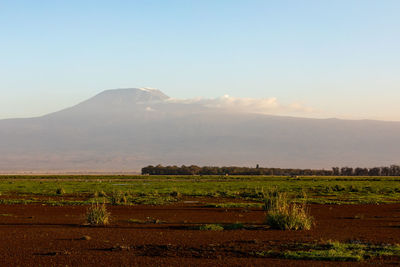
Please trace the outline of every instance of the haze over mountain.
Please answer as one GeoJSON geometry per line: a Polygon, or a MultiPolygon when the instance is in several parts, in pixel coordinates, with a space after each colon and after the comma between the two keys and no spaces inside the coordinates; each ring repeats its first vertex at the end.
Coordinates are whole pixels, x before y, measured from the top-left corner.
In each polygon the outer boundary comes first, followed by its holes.
{"type": "Polygon", "coordinates": [[[156,89],[145,88],[137,89],[109,89],[75,106],[37,118],[0,120],[0,172],[25,171],[138,171],[142,167],[150,164],[225,165],[278,167],[309,168],[329,168],[333,166],[362,166],[366,167],[386,165],[400,162],[400,122],[364,121],[329,119],[310,119],[259,114],[241,109],[236,110],[234,105],[229,108],[224,108],[205,101],[177,101],[156,89]]]}

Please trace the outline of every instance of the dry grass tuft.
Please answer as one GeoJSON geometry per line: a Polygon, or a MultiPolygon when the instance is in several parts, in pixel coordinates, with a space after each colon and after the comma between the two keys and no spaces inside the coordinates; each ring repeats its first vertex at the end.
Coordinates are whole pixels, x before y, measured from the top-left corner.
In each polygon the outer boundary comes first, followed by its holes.
{"type": "Polygon", "coordinates": [[[109,224],[110,218],[110,214],[107,210],[105,204],[101,204],[95,203],[97,204],[93,204],[87,209],[86,218],[87,223],[91,225],[105,225],[109,224]]]}
{"type": "Polygon", "coordinates": [[[267,193],[264,200],[265,205],[265,209],[268,212],[266,218],[266,224],[275,229],[286,230],[310,230],[313,224],[313,219],[310,215],[309,209],[307,209],[305,204],[301,204],[289,203],[286,193],[281,193],[276,190],[274,190],[267,193]]]}

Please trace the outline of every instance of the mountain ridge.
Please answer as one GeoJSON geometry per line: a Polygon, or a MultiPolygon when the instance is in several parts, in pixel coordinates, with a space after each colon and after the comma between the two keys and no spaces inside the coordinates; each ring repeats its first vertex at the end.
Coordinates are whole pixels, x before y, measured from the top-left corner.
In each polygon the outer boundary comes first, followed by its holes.
{"type": "Polygon", "coordinates": [[[400,161],[400,145],[397,141],[400,134],[400,122],[328,119],[314,119],[247,113],[235,113],[188,103],[183,104],[168,101],[169,97],[157,89],[126,88],[115,90],[106,90],[89,99],[69,108],[40,117],[14,120],[0,120],[0,171],[81,171],[137,171],[142,167],[152,164],[219,165],[260,166],[273,167],[316,168],[348,165],[366,167],[392,164],[400,161]]]}

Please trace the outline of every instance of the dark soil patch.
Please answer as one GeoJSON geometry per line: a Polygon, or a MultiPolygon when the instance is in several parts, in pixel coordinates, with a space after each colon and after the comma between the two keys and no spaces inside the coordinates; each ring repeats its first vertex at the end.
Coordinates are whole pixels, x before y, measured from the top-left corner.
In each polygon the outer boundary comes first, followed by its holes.
{"type": "Polygon", "coordinates": [[[400,242],[400,204],[366,205],[310,205],[311,211],[317,224],[311,231],[289,231],[271,230],[263,225],[265,215],[264,211],[255,209],[228,209],[206,208],[198,204],[181,202],[163,206],[107,206],[113,217],[109,226],[89,227],[84,225],[86,206],[49,206],[37,204],[31,205],[0,205],[0,213],[9,215],[0,217],[0,266],[159,266],[330,266],[345,265],[349,266],[371,264],[399,265],[400,261],[397,257],[391,257],[368,260],[360,263],[355,262],[343,263],[323,261],[300,261],[258,257],[254,252],[289,248],[298,243],[319,243],[329,240],[335,240],[343,242],[364,242],[376,244],[395,244],[400,242]],[[207,231],[197,230],[193,227],[203,224],[229,224],[242,222],[246,227],[241,230],[207,231]],[[146,221],[157,221],[161,223],[131,223],[130,219],[146,221]],[[90,237],[85,240],[84,236],[90,237]]]}

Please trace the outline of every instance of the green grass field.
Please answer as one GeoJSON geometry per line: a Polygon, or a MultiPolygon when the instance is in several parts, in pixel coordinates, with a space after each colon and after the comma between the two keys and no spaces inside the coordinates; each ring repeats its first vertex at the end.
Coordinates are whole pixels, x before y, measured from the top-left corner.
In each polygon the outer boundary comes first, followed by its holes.
{"type": "Polygon", "coordinates": [[[240,199],[246,202],[258,203],[262,200],[262,193],[275,188],[279,191],[287,193],[289,197],[299,202],[318,203],[324,204],[391,203],[400,202],[400,177],[313,177],[308,176],[302,177],[252,176],[131,176],[109,175],[105,176],[85,175],[39,175],[33,176],[15,175],[2,175],[0,179],[0,191],[2,203],[34,202],[43,201],[43,196],[54,197],[65,197],[65,200],[56,200],[49,199],[48,202],[55,202],[61,204],[84,204],[100,200],[117,204],[162,204],[175,201],[181,197],[192,197],[203,196],[228,199],[225,205],[229,206],[229,199],[240,199]]]}

